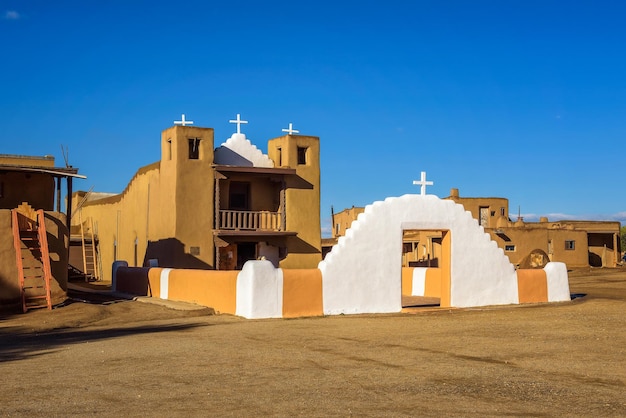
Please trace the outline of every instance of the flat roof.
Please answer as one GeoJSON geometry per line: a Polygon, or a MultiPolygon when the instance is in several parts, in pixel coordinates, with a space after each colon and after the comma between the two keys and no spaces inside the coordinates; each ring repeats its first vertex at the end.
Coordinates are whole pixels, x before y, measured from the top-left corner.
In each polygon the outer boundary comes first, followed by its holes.
{"type": "Polygon", "coordinates": [[[55,177],[71,177],[84,179],[88,178],[86,176],[78,174],[78,168],[73,168],[51,167],[50,168],[40,167],[25,166],[6,164],[0,164],[0,172],[17,172],[38,173],[49,174],[55,177]]]}

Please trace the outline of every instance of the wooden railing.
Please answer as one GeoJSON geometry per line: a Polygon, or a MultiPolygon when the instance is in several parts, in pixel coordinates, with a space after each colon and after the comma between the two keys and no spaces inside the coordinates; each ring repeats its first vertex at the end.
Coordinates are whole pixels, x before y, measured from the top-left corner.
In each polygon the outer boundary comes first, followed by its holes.
{"type": "Polygon", "coordinates": [[[281,231],[283,230],[281,213],[277,212],[263,211],[247,211],[225,210],[219,210],[218,229],[227,230],[258,230],[281,231]]]}

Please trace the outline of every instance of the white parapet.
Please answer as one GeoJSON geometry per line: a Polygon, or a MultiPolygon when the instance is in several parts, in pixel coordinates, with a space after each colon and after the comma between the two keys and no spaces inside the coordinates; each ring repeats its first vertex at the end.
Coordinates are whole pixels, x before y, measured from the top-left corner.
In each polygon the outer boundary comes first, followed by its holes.
{"type": "Polygon", "coordinates": [[[245,263],[242,270],[238,275],[236,299],[236,315],[250,319],[269,318],[278,318],[282,317],[283,304],[283,278],[282,269],[276,268],[269,260],[252,260],[245,263]]]}
{"type": "Polygon", "coordinates": [[[570,301],[571,298],[566,264],[561,262],[550,262],[543,268],[546,273],[547,284],[548,302],[555,302],[570,301]]]}

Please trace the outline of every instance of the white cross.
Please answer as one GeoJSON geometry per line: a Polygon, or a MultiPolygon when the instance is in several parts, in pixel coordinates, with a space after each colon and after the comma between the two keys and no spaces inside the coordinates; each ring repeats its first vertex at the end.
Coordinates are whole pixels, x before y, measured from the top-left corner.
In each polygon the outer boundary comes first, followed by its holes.
{"type": "Polygon", "coordinates": [[[249,122],[240,119],[240,114],[237,114],[237,119],[235,120],[229,120],[229,123],[233,123],[237,124],[237,134],[239,134],[241,133],[240,128],[241,124],[246,124],[249,122]]]}
{"type": "Polygon", "coordinates": [[[187,121],[185,118],[185,114],[182,114],[181,121],[174,121],[174,124],[182,125],[183,126],[188,125],[192,125],[193,123],[193,121],[187,121]]]}
{"type": "Polygon", "coordinates": [[[414,180],[413,183],[415,185],[420,185],[421,187],[421,195],[425,195],[426,193],[426,186],[435,184],[431,181],[426,181],[426,172],[422,171],[421,174],[421,180],[417,181],[418,180],[414,180]]]}
{"type": "Polygon", "coordinates": [[[293,135],[295,133],[299,133],[299,131],[298,130],[294,130],[292,125],[294,124],[290,123],[289,124],[289,128],[287,129],[282,129],[283,132],[287,132],[289,136],[290,135],[293,135]]]}

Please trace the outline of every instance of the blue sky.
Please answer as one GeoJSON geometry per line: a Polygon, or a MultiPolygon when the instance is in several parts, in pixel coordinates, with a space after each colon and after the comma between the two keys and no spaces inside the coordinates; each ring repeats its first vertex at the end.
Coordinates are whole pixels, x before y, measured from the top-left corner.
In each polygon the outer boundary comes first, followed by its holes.
{"type": "Polygon", "coordinates": [[[183,2],[112,0],[104,2],[0,0],[0,130],[3,154],[51,155],[63,166],[62,145],[68,149],[70,163],[89,179],[75,182],[78,189],[120,193],[138,168],[158,160],[160,133],[185,113],[195,126],[214,127],[217,147],[236,129],[227,122],[239,113],[249,122],[241,130],[264,152],[268,139],[279,136],[291,121],[302,134],[320,136],[322,168],[322,221],[327,230],[332,205],[336,212],[352,205],[362,206],[387,197],[420,192],[412,183],[424,170],[434,183],[426,192],[445,198],[454,187],[465,197],[508,197],[512,216],[519,210],[528,221],[544,215],[552,219],[597,219],[626,221],[626,205],[624,157],[626,133],[626,2],[504,1],[291,1],[183,2]]]}

